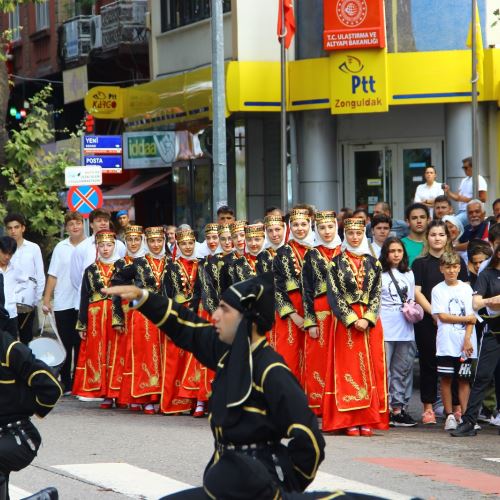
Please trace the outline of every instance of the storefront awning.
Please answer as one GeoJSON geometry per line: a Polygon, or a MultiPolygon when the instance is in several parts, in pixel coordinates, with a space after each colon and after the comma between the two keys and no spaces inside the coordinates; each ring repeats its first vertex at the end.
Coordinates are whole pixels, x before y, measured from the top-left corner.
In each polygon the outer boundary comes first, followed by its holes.
{"type": "Polygon", "coordinates": [[[168,171],[161,174],[152,176],[148,175],[139,175],[135,177],[123,184],[103,193],[104,200],[126,200],[131,199],[134,195],[147,190],[158,187],[164,184],[167,178],[171,175],[171,171],[168,171]]]}

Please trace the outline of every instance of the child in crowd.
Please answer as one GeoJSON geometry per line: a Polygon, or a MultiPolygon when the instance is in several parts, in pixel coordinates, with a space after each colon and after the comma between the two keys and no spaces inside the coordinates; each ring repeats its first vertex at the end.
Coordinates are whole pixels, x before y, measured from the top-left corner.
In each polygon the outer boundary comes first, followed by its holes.
{"type": "Polygon", "coordinates": [[[436,342],[437,370],[440,377],[441,395],[446,415],[445,430],[455,430],[461,415],[454,415],[452,409],[452,394],[451,387],[454,373],[458,379],[458,386],[459,398],[462,412],[465,412],[470,391],[470,386],[472,359],[477,357],[477,345],[474,327],[476,319],[473,313],[472,302],[472,289],[470,285],[458,279],[461,265],[460,258],[456,253],[446,252],[440,258],[440,270],[445,280],[432,288],[432,314],[437,322],[438,328],[436,342]]]}
{"type": "Polygon", "coordinates": [[[402,311],[402,306],[406,301],[415,299],[415,280],[413,272],[409,267],[408,256],[400,239],[393,237],[388,237],[382,247],[379,261],[382,267],[381,318],[384,334],[385,349],[389,392],[389,401],[391,410],[390,419],[390,426],[412,427],[417,425],[416,421],[406,412],[412,392],[413,382],[413,368],[416,352],[414,329],[413,324],[406,319],[402,311]]]}

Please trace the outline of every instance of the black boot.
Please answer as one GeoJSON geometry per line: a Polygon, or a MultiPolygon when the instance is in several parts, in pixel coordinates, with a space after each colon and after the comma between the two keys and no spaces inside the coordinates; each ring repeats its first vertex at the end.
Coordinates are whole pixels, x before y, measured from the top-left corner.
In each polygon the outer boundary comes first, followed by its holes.
{"type": "Polygon", "coordinates": [[[59,498],[57,489],[53,487],[49,487],[42,490],[28,497],[23,498],[22,500],[58,500],[59,498]]]}

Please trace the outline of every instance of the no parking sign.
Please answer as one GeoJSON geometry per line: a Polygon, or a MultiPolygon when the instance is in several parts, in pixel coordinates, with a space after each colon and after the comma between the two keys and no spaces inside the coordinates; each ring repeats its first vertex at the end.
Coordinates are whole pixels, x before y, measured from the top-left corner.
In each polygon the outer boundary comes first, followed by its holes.
{"type": "Polygon", "coordinates": [[[68,192],[67,199],[67,203],[70,210],[79,212],[84,218],[88,218],[90,213],[94,210],[102,207],[103,201],[102,192],[98,186],[71,186],[68,192]]]}

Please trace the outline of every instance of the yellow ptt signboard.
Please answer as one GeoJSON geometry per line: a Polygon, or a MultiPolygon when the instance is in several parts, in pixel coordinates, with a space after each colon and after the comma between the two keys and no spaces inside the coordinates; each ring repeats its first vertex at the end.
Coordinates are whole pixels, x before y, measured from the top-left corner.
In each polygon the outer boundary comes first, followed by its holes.
{"type": "Polygon", "coordinates": [[[389,105],[387,83],[387,53],[385,49],[368,49],[364,50],[338,52],[330,55],[330,105],[332,114],[346,114],[359,113],[382,112],[388,111],[389,105]]]}
{"type": "Polygon", "coordinates": [[[112,86],[97,86],[89,90],[85,96],[84,102],[86,111],[97,118],[114,119],[119,119],[123,117],[124,107],[123,91],[120,87],[112,86]]]}

